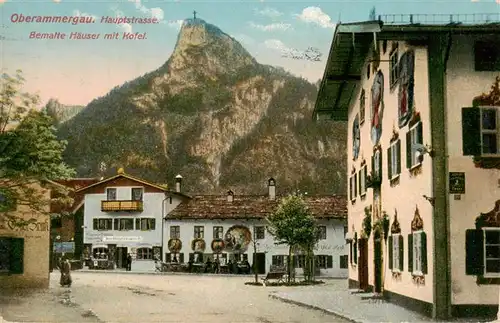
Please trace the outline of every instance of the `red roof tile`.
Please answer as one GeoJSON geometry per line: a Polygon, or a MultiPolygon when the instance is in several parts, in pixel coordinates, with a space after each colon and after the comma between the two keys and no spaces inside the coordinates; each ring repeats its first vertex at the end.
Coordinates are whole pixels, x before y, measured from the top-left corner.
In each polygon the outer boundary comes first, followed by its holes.
{"type": "MultiPolygon", "coordinates": [[[[229,202],[226,195],[199,195],[191,197],[192,199],[181,203],[172,211],[167,215],[167,219],[183,219],[187,218],[194,219],[210,219],[261,218],[268,216],[275,210],[279,202],[279,197],[275,200],[270,200],[267,195],[233,195],[233,202],[229,202]]],[[[333,195],[328,196],[305,196],[304,199],[312,213],[315,217],[322,218],[347,218],[347,200],[345,196],[333,195]]]]}

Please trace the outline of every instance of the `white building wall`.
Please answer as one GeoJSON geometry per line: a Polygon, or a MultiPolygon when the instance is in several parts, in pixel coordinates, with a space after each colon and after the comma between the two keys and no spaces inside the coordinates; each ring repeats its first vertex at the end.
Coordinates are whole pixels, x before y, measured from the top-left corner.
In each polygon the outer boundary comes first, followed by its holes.
{"type": "Polygon", "coordinates": [[[448,62],[447,83],[447,124],[448,166],[450,172],[465,172],[466,185],[465,192],[459,200],[455,200],[453,195],[450,195],[450,235],[452,288],[452,304],[498,304],[499,292],[499,285],[476,285],[476,276],[466,276],[465,265],[465,230],[475,228],[475,221],[476,217],[493,209],[495,202],[500,199],[500,190],[499,186],[500,170],[475,168],[471,156],[463,156],[462,147],[462,107],[471,107],[473,98],[483,93],[488,93],[496,77],[500,75],[500,72],[475,72],[474,67],[474,52],[473,47],[475,38],[470,35],[465,36],[454,36],[448,62]]]}
{"type": "MultiPolygon", "coordinates": [[[[167,246],[170,238],[170,226],[180,226],[180,239],[182,242],[182,248],[180,253],[184,253],[184,260],[186,263],[189,259],[189,254],[194,252],[191,248],[191,243],[194,238],[194,226],[204,226],[204,238],[206,245],[205,254],[212,254],[211,243],[213,239],[213,226],[222,226],[224,235],[229,228],[235,225],[242,225],[248,227],[253,236],[255,226],[265,226],[267,223],[262,220],[188,220],[167,220],[165,227],[164,245],[167,246]]],[[[321,269],[320,276],[330,277],[347,278],[347,269],[340,269],[340,255],[347,255],[347,248],[344,241],[344,225],[345,221],[339,220],[321,220],[319,225],[325,225],[327,229],[327,239],[319,242],[315,255],[331,255],[333,261],[331,269],[321,269]]],[[[270,269],[273,255],[288,255],[288,245],[275,245],[273,237],[266,231],[264,239],[259,239],[256,252],[266,253],[266,273],[270,269]]],[[[247,250],[248,260],[252,266],[253,260],[253,243],[250,243],[247,250]]],[[[297,274],[302,275],[302,270],[297,268],[297,274]]],[[[169,253],[168,249],[165,246],[164,253],[169,253]]]]}
{"type": "MultiPolygon", "coordinates": [[[[388,41],[386,54],[381,53],[379,68],[384,76],[384,106],[382,124],[382,132],[380,142],[382,149],[382,165],[381,210],[387,212],[392,226],[396,209],[404,241],[404,271],[399,279],[392,278],[392,273],[388,266],[388,239],[383,250],[383,289],[402,295],[428,302],[433,302],[433,255],[432,248],[433,242],[432,207],[430,203],[424,199],[423,195],[432,196],[432,162],[428,155],[424,157],[421,174],[412,177],[406,166],[406,134],[409,129],[407,125],[400,129],[398,125],[398,86],[391,92],[389,81],[389,57],[392,46],[388,41]],[[427,255],[428,273],[425,277],[425,285],[418,285],[413,282],[412,276],[408,269],[408,248],[407,235],[411,233],[411,223],[415,212],[417,206],[424,225],[424,230],[427,236],[427,255]],[[401,172],[398,186],[391,187],[388,177],[387,150],[393,133],[393,129],[397,131],[401,140],[401,172]]],[[[355,102],[349,111],[348,120],[348,161],[347,176],[350,177],[353,166],[359,171],[361,162],[364,158],[368,166],[368,175],[372,169],[371,160],[374,146],[370,138],[371,124],[371,90],[375,73],[371,72],[370,78],[364,73],[361,83],[366,93],[366,113],[365,122],[360,127],[361,141],[359,158],[353,162],[352,128],[354,119],[359,112],[359,91],[356,97],[355,102]]],[[[423,126],[423,138],[424,144],[432,145],[430,134],[429,100],[427,50],[423,47],[411,47],[415,52],[415,63],[414,110],[420,113],[423,126]]],[[[363,230],[364,208],[373,204],[373,189],[368,188],[365,200],[360,200],[359,193],[355,203],[348,202],[348,221],[350,232],[353,227],[359,239],[363,230]]],[[[369,284],[374,286],[374,251],[373,234],[371,234],[368,243],[369,248],[368,253],[369,284]]],[[[350,262],[349,267],[349,278],[358,281],[358,267],[350,262]]],[[[399,49],[400,56],[410,47],[403,42],[399,42],[399,49]]]]}
{"type": "MultiPolygon", "coordinates": [[[[172,195],[172,205],[168,199],[165,201],[165,193],[151,193],[143,192],[143,212],[101,212],[101,201],[107,199],[106,193],[98,194],[86,194],[84,200],[84,244],[92,244],[93,248],[101,246],[105,247],[109,244],[116,244],[117,247],[127,247],[129,252],[135,257],[135,249],[143,247],[162,247],[162,233],[164,228],[162,216],[162,204],[164,203],[165,214],[174,208],[181,202],[181,198],[176,195],[172,195]],[[121,218],[130,218],[134,219],[134,230],[124,231],[113,230],[101,231],[93,229],[93,218],[108,218],[112,219],[121,218]],[[155,218],[155,230],[147,231],[135,230],[135,218],[155,218]]],[[[139,260],[133,259],[132,270],[154,270],[154,261],[150,260],[139,260]]],[[[131,192],[132,186],[128,187],[116,187],[117,191],[117,200],[131,200],[131,192]]]]}

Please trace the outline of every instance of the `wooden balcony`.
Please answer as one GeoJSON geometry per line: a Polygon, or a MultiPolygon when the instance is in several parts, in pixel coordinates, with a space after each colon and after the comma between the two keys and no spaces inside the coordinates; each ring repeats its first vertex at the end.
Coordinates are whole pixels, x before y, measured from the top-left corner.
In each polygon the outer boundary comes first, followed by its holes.
{"type": "Polygon", "coordinates": [[[104,212],[116,212],[120,211],[137,212],[142,212],[143,210],[143,201],[137,200],[104,200],[102,201],[101,202],[101,211],[104,212]]]}

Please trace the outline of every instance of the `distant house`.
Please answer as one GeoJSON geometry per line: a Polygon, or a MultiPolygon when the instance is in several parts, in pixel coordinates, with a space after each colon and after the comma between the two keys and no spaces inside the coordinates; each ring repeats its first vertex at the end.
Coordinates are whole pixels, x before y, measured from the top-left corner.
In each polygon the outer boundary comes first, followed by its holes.
{"type": "MultiPolygon", "coordinates": [[[[174,259],[181,262],[201,262],[218,258],[222,264],[247,260],[252,266],[254,262],[253,238],[257,241],[255,253],[258,272],[262,274],[268,272],[273,266],[286,267],[288,254],[288,245],[276,245],[273,238],[266,229],[268,224],[265,218],[275,210],[280,199],[275,190],[275,180],[271,178],[268,182],[268,195],[237,195],[230,191],[225,196],[215,195],[197,195],[181,203],[177,207],[167,214],[165,220],[166,232],[163,245],[168,247],[165,257],[168,261],[174,259]]],[[[304,199],[317,221],[321,231],[320,241],[315,252],[317,272],[320,276],[339,277],[347,277],[347,251],[344,238],[347,229],[346,214],[346,199],[342,196],[309,196],[305,195],[304,199]]],[[[299,255],[294,259],[298,274],[302,274],[305,257],[299,250],[299,255]]]]}
{"type": "MultiPolygon", "coordinates": [[[[50,234],[50,222],[49,207],[48,202],[44,213],[31,210],[28,206],[12,200],[0,190],[0,290],[3,288],[49,288],[49,256],[50,234]],[[24,220],[24,224],[20,225],[14,224],[19,221],[10,220],[5,214],[6,211],[17,219],[24,220]]],[[[33,184],[33,188],[41,193],[48,201],[50,197],[50,189],[56,186],[63,187],[55,182],[47,182],[42,185],[38,184],[33,184]]]]}
{"type": "Polygon", "coordinates": [[[180,192],[182,177],[176,177],[178,192],[171,192],[165,187],[154,184],[125,173],[123,169],[119,169],[118,174],[74,191],[79,196],[83,196],[83,229],[84,257],[90,267],[112,269],[115,265],[119,268],[125,268],[127,255],[131,254],[133,259],[132,270],[154,270],[154,260],[162,258],[162,250],[163,216],[189,197],[180,192]]]}
{"type": "Polygon", "coordinates": [[[314,112],[314,119],[332,119],[348,123],[348,176],[349,194],[348,213],[350,250],[349,265],[349,287],[382,294],[389,299],[441,320],[466,316],[495,316],[498,310],[500,275],[500,96],[499,83],[500,61],[500,27],[486,16],[486,24],[458,23],[451,14],[443,24],[427,24],[436,16],[398,15],[396,24],[390,16],[378,21],[339,24],[336,28],[314,112]]]}

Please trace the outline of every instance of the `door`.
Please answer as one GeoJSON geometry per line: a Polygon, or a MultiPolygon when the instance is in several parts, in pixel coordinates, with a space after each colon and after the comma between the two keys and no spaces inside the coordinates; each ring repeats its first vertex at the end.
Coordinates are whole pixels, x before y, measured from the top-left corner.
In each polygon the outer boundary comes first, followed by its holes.
{"type": "Polygon", "coordinates": [[[382,268],[383,264],[382,259],[382,245],[383,247],[380,231],[379,233],[377,229],[374,234],[374,292],[377,293],[381,293],[382,291],[382,268]]]}
{"type": "Polygon", "coordinates": [[[116,256],[117,258],[117,267],[120,268],[126,268],[127,251],[127,247],[118,247],[116,256]]]}
{"type": "Polygon", "coordinates": [[[364,291],[368,291],[369,287],[368,274],[368,243],[367,239],[360,239],[358,240],[359,248],[358,271],[358,278],[360,287],[359,288],[364,291]]]}
{"type": "Polygon", "coordinates": [[[253,266],[257,268],[257,273],[260,274],[265,274],[266,272],[266,264],[265,253],[255,253],[254,255],[253,262],[253,266]]]}

